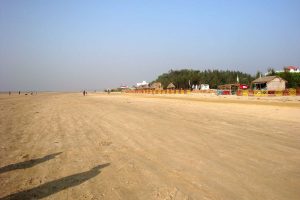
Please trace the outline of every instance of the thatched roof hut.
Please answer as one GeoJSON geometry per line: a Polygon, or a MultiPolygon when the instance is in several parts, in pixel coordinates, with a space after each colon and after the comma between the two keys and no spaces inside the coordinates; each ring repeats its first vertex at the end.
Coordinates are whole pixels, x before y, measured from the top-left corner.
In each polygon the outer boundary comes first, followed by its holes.
{"type": "Polygon", "coordinates": [[[149,89],[150,88],[149,85],[141,85],[137,87],[135,88],[137,89],[149,89]]]}
{"type": "Polygon", "coordinates": [[[162,89],[162,84],[159,82],[155,82],[151,84],[151,89],[160,90],[162,89]]]}
{"type": "Polygon", "coordinates": [[[167,87],[167,89],[175,89],[175,85],[172,83],[170,83],[167,87]]]}
{"type": "Polygon", "coordinates": [[[227,84],[223,85],[219,85],[218,88],[218,89],[223,90],[231,90],[236,89],[237,90],[238,89],[240,84],[227,84]]]}
{"type": "Polygon", "coordinates": [[[261,90],[261,89],[266,90],[285,90],[285,86],[287,81],[281,78],[282,77],[274,76],[267,76],[265,77],[261,77],[252,81],[252,85],[251,89],[253,86],[255,90],[256,89],[261,90]]]}

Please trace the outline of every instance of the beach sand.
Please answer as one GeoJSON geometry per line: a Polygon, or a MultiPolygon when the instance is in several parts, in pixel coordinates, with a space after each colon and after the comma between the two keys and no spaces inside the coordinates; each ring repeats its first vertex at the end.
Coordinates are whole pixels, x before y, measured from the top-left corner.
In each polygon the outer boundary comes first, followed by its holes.
{"type": "Polygon", "coordinates": [[[300,97],[247,97],[204,95],[148,95],[89,93],[87,97],[79,93],[41,93],[37,95],[14,95],[0,94],[0,199],[156,199],[221,199],[228,200],[253,199],[295,200],[300,198],[300,97]]]}

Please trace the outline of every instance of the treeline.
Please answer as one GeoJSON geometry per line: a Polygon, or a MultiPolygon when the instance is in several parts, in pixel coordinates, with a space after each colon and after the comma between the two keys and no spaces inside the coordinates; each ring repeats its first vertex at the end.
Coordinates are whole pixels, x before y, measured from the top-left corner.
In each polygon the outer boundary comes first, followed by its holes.
{"type": "Polygon", "coordinates": [[[239,77],[239,83],[250,85],[255,78],[249,74],[238,71],[233,71],[225,70],[227,71],[219,70],[206,70],[202,71],[189,69],[184,69],[180,70],[171,70],[167,73],[160,75],[154,82],[161,82],[165,89],[171,81],[177,88],[187,89],[194,85],[205,84],[209,84],[210,88],[216,89],[218,85],[237,83],[237,77],[239,77]]]}

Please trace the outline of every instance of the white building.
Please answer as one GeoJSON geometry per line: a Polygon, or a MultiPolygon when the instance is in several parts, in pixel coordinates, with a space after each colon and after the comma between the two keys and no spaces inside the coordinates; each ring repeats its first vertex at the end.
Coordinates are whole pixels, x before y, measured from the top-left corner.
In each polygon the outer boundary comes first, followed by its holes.
{"type": "Polygon", "coordinates": [[[136,85],[137,87],[141,87],[148,86],[150,84],[145,81],[140,82],[142,83],[137,83],[136,85]]]}
{"type": "Polygon", "coordinates": [[[118,88],[123,89],[127,89],[130,88],[126,85],[123,84],[118,88]]]}
{"type": "Polygon", "coordinates": [[[200,86],[201,90],[209,90],[209,85],[207,84],[201,84],[200,86]]]}
{"type": "MultiPolygon", "coordinates": [[[[277,73],[284,72],[287,71],[285,72],[296,73],[300,73],[300,71],[299,67],[293,66],[288,66],[283,68],[285,69],[283,70],[279,70],[275,72],[277,73]]],[[[267,74],[268,76],[268,73],[267,74]]]]}
{"type": "Polygon", "coordinates": [[[284,68],[285,70],[291,73],[300,73],[300,71],[298,67],[292,66],[288,66],[284,68]]]}

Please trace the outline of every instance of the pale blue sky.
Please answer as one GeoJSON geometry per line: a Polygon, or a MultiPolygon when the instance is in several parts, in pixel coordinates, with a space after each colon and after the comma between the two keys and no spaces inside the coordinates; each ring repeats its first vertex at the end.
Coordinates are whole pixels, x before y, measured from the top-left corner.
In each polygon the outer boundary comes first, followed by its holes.
{"type": "Polygon", "coordinates": [[[103,1],[78,1],[48,0],[41,1],[19,0],[0,0],[0,90],[66,90],[99,89],[116,87],[123,83],[130,85],[143,80],[151,81],[160,74],[171,69],[191,68],[200,70],[209,69],[223,69],[238,70],[254,74],[257,70],[264,71],[270,66],[279,69],[287,65],[300,65],[300,1],[283,0],[279,1],[248,0],[192,1],[185,0],[179,1],[174,0],[168,1],[115,1],[111,0],[103,1]]]}

